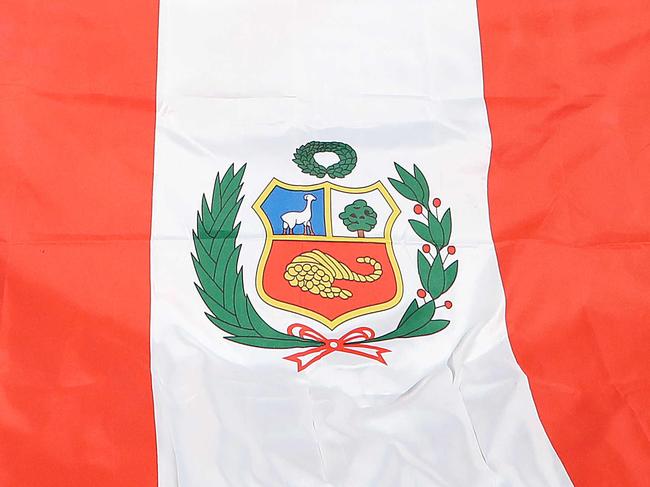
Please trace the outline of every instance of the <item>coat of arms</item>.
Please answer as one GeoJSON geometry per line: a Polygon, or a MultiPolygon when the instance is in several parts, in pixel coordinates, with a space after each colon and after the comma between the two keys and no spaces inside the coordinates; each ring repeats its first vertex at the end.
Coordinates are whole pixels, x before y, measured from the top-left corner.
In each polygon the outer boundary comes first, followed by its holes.
{"type": "MultiPolygon", "coordinates": [[[[266,238],[256,275],[256,290],[263,301],[272,306],[311,318],[331,330],[348,320],[395,307],[403,298],[402,275],[393,249],[392,228],[401,211],[388,188],[379,180],[362,187],[348,187],[324,180],[310,185],[294,185],[273,178],[252,205],[265,230],[266,238]]],[[[204,194],[194,234],[195,253],[192,258],[199,282],[196,287],[208,310],[207,318],[233,342],[254,347],[277,349],[303,349],[284,358],[296,363],[300,371],[333,352],[351,353],[386,364],[384,354],[391,351],[375,343],[401,338],[412,338],[435,334],[448,326],[449,320],[433,318],[439,308],[451,309],[452,303],[440,299],[453,285],[458,269],[458,261],[448,262],[457,250],[451,244],[451,213],[449,209],[440,214],[441,201],[437,198],[430,200],[430,188],[425,176],[416,165],[411,172],[395,163],[397,178],[387,178],[390,184],[402,197],[415,203],[409,223],[416,237],[424,241],[417,253],[417,270],[421,286],[393,330],[378,337],[370,327],[362,326],[334,339],[306,325],[295,323],[281,331],[270,325],[255,310],[244,288],[242,270],[238,263],[241,246],[238,242],[240,226],[236,219],[243,200],[241,194],[245,165],[236,170],[233,164],[222,176],[217,175],[210,200],[204,194]]],[[[348,145],[340,142],[309,142],[296,150],[293,160],[302,171],[317,178],[342,179],[357,165],[357,153],[348,145]],[[326,168],[313,158],[318,152],[335,152],[340,161],[326,168]]]]}
{"type": "Polygon", "coordinates": [[[352,318],[394,307],[402,297],[402,280],[394,254],[391,238],[392,226],[400,211],[390,194],[381,182],[360,188],[349,188],[326,182],[309,186],[296,186],[272,180],[253,206],[263,222],[266,232],[266,243],[257,273],[257,291],[265,302],[313,318],[331,329],[352,318]]]}

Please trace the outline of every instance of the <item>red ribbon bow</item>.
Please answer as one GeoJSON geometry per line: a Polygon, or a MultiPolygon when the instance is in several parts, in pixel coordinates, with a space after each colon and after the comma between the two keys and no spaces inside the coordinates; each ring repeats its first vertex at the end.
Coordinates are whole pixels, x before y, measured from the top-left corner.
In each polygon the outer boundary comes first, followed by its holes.
{"type": "Polygon", "coordinates": [[[304,324],[293,324],[286,329],[288,334],[305,339],[315,340],[323,343],[323,345],[311,348],[305,351],[299,352],[286,357],[285,359],[296,363],[298,373],[317,361],[334,352],[343,352],[357,355],[377,361],[386,365],[386,361],[381,354],[391,351],[384,348],[366,344],[360,342],[371,339],[375,337],[375,333],[372,329],[365,327],[361,327],[354,329],[337,339],[328,339],[323,335],[304,324]]]}

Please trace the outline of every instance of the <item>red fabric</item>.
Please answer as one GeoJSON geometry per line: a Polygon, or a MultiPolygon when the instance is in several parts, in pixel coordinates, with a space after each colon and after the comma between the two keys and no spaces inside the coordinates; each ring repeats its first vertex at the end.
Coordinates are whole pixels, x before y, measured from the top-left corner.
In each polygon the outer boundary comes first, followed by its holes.
{"type": "Polygon", "coordinates": [[[156,485],[155,441],[149,359],[149,245],[155,101],[157,7],[155,2],[67,0],[63,2],[39,0],[3,0],[0,18],[0,165],[0,485],[4,487],[134,486],[143,487],[156,485]]]}
{"type": "Polygon", "coordinates": [[[489,197],[494,238],[507,297],[507,315],[509,334],[517,359],[528,376],[542,422],[576,486],[645,486],[650,478],[650,96],[650,11],[647,0],[616,0],[526,1],[478,0],[486,96],[494,148],[489,177],[489,197]]]}
{"type": "MultiPolygon", "coordinates": [[[[149,364],[149,273],[148,260],[153,142],[157,2],[4,0],[0,20],[0,135],[0,483],[3,487],[58,486],[152,486],[156,484],[155,445],[149,364]]],[[[540,415],[553,443],[576,485],[645,485],[650,475],[650,292],[650,129],[648,121],[650,110],[650,11],[645,0],[566,0],[562,2],[479,0],[487,102],[494,144],[489,183],[492,225],[506,291],[509,332],[516,356],[529,377],[540,415]]]]}

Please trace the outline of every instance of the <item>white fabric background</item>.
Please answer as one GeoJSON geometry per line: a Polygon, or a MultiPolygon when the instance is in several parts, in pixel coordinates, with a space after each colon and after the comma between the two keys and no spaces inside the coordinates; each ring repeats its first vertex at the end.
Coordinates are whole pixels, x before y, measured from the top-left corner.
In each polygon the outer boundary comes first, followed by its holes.
{"type": "Polygon", "coordinates": [[[467,0],[416,1],[362,0],[353,1],[161,0],[152,254],[152,358],[161,486],[346,486],[552,486],[571,485],[539,422],[526,380],[512,356],[504,320],[504,298],[488,222],[487,189],[490,137],[483,95],[479,38],[475,4],[467,0]],[[311,320],[267,306],[256,296],[254,278],[265,234],[250,206],[273,176],[292,184],[314,184],[317,179],[301,174],[290,160],[296,147],[311,140],[341,140],[353,146],[360,157],[356,170],[341,184],[360,187],[382,179],[403,209],[393,234],[405,285],[405,298],[395,309],[345,322],[331,335],[338,336],[356,326],[368,325],[380,332],[392,329],[419,287],[414,257],[420,243],[408,226],[412,205],[391,189],[385,178],[394,175],[393,160],[409,167],[416,162],[426,173],[434,194],[451,206],[460,272],[450,294],[454,307],[436,314],[453,322],[444,332],[428,337],[387,342],[389,366],[337,352],[298,374],[285,351],[254,349],[226,341],[204,316],[205,308],[194,287],[191,234],[202,194],[211,190],[215,175],[232,163],[248,163],[240,238],[246,289],[263,318],[281,331],[296,320],[329,332],[311,320]]]}

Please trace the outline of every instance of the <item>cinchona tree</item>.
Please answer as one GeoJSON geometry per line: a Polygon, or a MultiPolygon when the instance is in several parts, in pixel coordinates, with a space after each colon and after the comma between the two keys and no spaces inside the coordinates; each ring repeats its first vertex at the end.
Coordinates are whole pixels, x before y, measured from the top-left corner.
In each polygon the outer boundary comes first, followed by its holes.
{"type": "Polygon", "coordinates": [[[339,214],[339,217],[350,232],[357,232],[358,237],[364,237],[366,232],[370,231],[376,226],[377,220],[377,214],[373,208],[369,206],[365,200],[359,199],[345,207],[343,212],[339,214]]]}

